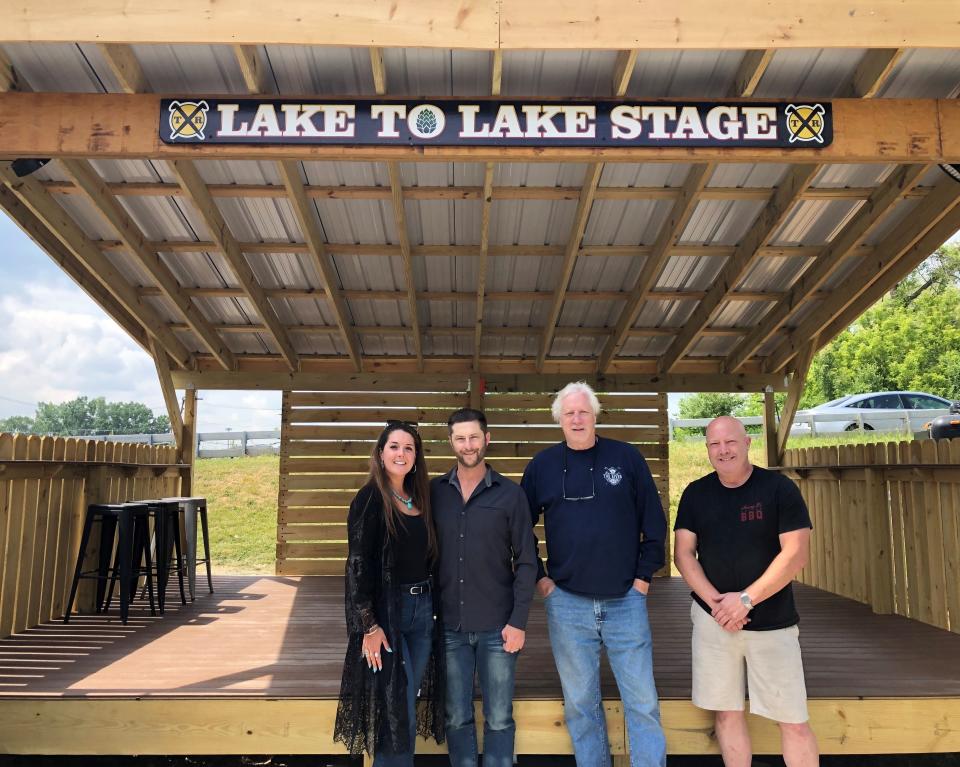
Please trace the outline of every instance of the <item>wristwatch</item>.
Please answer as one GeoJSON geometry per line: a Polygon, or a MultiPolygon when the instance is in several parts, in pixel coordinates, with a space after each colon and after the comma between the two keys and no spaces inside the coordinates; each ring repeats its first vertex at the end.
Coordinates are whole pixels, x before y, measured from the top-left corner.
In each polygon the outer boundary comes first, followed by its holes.
{"type": "Polygon", "coordinates": [[[748,593],[743,591],[739,596],[741,603],[749,610],[753,610],[754,606],[748,593]]]}

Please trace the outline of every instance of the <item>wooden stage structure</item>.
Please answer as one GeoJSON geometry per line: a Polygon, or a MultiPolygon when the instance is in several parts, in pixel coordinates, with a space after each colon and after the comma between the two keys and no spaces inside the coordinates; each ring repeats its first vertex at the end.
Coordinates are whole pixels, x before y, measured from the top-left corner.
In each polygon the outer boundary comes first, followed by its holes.
{"type": "MultiPolygon", "coordinates": [[[[124,627],[116,614],[75,617],[70,624],[48,622],[0,642],[0,740],[6,753],[63,753],[66,740],[74,754],[340,753],[330,740],[345,646],[341,577],[220,576],[215,579],[215,592],[181,608],[172,591],[168,615],[152,618],[142,604],[124,627]],[[34,721],[44,721],[44,736],[38,738],[34,721]]],[[[796,586],[812,722],[824,754],[846,754],[960,750],[949,701],[960,696],[960,635],[897,616],[879,616],[862,604],[807,586],[796,586]]],[[[658,578],[649,596],[656,678],[670,754],[698,754],[716,752],[710,717],[690,704],[690,596],[681,578],[658,578]]],[[[542,603],[536,599],[516,676],[517,753],[573,753],[563,725],[560,685],[548,644],[542,603]]],[[[611,671],[604,661],[602,683],[613,755],[625,754],[624,721],[611,671]]],[[[758,752],[779,750],[779,737],[774,724],[750,715],[750,726],[758,752]]],[[[436,753],[437,745],[420,742],[419,752],[436,753]]]]}

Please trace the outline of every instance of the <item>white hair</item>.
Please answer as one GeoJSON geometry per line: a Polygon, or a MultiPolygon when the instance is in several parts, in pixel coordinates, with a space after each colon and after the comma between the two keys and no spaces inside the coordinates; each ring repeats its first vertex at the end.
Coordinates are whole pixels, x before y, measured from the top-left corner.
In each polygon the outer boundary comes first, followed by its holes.
{"type": "Polygon", "coordinates": [[[575,394],[583,394],[587,397],[595,417],[599,417],[601,409],[599,401],[594,391],[590,385],[583,381],[576,381],[568,384],[559,391],[552,403],[551,408],[552,416],[555,422],[560,423],[564,399],[575,394]]]}

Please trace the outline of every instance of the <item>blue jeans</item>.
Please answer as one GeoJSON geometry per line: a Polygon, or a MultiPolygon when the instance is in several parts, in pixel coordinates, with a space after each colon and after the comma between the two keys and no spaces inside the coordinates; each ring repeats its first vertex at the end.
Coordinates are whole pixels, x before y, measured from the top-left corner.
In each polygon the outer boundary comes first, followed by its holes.
{"type": "Polygon", "coordinates": [[[550,639],[564,694],[566,724],[573,743],[578,767],[608,767],[611,762],[600,688],[600,651],[604,646],[622,698],[629,740],[631,767],[663,767],[666,763],[666,743],[660,723],[658,700],[653,676],[652,643],[645,596],[632,588],[622,597],[597,599],[567,592],[557,587],[545,600],[550,639]]]}
{"type": "Polygon", "coordinates": [[[479,675],[484,717],[484,737],[483,760],[484,767],[512,767],[514,750],[515,728],[512,704],[517,653],[508,653],[503,650],[503,641],[500,630],[465,632],[445,629],[445,643],[447,683],[446,694],[446,731],[451,767],[476,767],[478,762],[473,697],[475,670],[479,675]]]}
{"type": "MultiPolygon", "coordinates": [[[[400,618],[399,635],[401,642],[401,648],[393,647],[394,654],[400,652],[407,679],[406,690],[406,702],[409,721],[410,751],[400,753],[384,749],[377,750],[374,757],[374,767],[413,767],[416,732],[416,701],[421,681],[429,659],[432,646],[432,635],[434,622],[432,597],[429,593],[416,595],[402,593],[400,599],[400,618]]],[[[387,727],[387,720],[385,715],[382,726],[387,727]]]]}

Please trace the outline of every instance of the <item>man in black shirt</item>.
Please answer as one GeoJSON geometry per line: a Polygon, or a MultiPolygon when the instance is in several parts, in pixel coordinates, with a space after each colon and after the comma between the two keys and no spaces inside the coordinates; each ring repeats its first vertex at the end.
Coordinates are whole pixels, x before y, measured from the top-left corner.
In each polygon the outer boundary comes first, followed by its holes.
{"type": "Polygon", "coordinates": [[[447,672],[446,725],[449,757],[453,767],[476,767],[478,761],[473,701],[474,677],[478,672],[484,711],[484,767],[512,767],[515,733],[512,704],[516,658],[524,643],[525,629],[536,576],[536,553],[528,502],[520,487],[485,464],[485,455],[490,438],[484,413],[466,408],[453,412],[448,421],[451,442],[458,464],[447,474],[431,480],[431,501],[440,550],[439,582],[444,624],[447,672]]]}
{"type": "Polygon", "coordinates": [[[794,603],[791,581],[807,562],[811,524],[807,508],[795,484],[781,474],[751,465],[748,454],[750,439],[739,420],[724,416],[713,420],[705,430],[709,460],[716,471],[690,484],[682,495],[675,524],[675,563],[692,591],[693,704],[715,712],[717,736],[726,767],[750,767],[751,745],[744,710],[744,685],[749,687],[751,712],[779,722],[784,760],[791,767],[811,767],[818,764],[817,742],[809,725],[797,626],[799,619],[794,603]]]}

